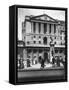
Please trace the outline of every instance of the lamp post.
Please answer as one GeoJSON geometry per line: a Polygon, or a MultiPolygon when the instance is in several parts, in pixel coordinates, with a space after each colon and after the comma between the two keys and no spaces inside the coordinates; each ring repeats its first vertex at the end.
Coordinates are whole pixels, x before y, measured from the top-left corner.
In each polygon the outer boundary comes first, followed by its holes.
{"type": "Polygon", "coordinates": [[[51,41],[50,42],[50,62],[52,62],[52,59],[55,53],[54,49],[55,45],[54,41],[53,41],[52,37],[50,37],[51,41]]]}

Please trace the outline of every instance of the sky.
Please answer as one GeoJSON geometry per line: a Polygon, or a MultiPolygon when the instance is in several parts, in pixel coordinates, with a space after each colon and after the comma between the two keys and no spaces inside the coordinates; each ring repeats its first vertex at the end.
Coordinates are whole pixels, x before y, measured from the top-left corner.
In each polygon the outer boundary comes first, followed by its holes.
{"type": "Polygon", "coordinates": [[[39,15],[46,14],[50,16],[55,19],[62,20],[66,21],[65,20],[65,11],[57,10],[52,10],[44,9],[46,10],[40,9],[34,9],[22,8],[18,8],[18,39],[21,40],[22,40],[22,23],[24,20],[26,15],[29,15],[27,16],[32,15],[36,16],[39,15]]]}

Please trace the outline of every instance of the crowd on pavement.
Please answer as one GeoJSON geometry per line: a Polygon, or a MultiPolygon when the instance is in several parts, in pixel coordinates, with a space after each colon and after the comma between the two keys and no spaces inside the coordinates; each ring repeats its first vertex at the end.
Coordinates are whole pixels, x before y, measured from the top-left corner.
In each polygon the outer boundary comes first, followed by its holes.
{"type": "MultiPolygon", "coordinates": [[[[38,65],[39,62],[40,66],[40,69],[42,69],[46,68],[47,64],[52,64],[49,66],[55,67],[59,67],[63,66],[64,68],[65,64],[65,61],[62,56],[58,57],[60,56],[53,56],[52,61],[53,62],[48,62],[51,60],[47,60],[49,59],[45,57],[44,59],[40,56],[39,55],[38,62],[38,63],[35,63],[35,66],[38,65]]],[[[18,69],[25,69],[31,67],[32,69],[33,65],[31,65],[30,59],[28,59],[25,61],[24,59],[20,58],[18,61],[18,69]]]]}

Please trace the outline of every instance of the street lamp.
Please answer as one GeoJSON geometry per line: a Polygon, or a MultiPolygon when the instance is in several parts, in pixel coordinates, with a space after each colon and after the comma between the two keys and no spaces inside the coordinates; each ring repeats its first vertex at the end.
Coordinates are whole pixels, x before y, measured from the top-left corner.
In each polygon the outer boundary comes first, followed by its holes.
{"type": "Polygon", "coordinates": [[[52,37],[50,37],[51,41],[50,42],[50,62],[52,62],[52,58],[54,55],[54,49],[55,45],[54,41],[52,37]]]}

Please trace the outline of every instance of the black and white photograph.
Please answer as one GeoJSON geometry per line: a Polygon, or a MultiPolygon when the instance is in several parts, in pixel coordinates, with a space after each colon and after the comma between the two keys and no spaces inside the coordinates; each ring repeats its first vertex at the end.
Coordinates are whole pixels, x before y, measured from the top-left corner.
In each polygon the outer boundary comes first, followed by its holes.
{"type": "Polygon", "coordinates": [[[21,82],[22,78],[37,77],[47,77],[47,79],[65,79],[65,30],[65,11],[61,10],[39,9],[22,8],[18,8],[18,26],[17,44],[17,50],[18,48],[17,57],[17,68],[18,74],[17,72],[18,80],[20,80],[21,82]],[[53,77],[55,78],[52,78],[53,77]]]}
{"type": "Polygon", "coordinates": [[[21,0],[1,0],[0,7],[0,29],[0,43],[1,41],[0,48],[0,90],[11,90],[9,89],[18,90],[44,90],[42,89],[47,90],[45,89],[52,90],[59,90],[57,89],[64,90],[69,90],[69,71],[68,73],[69,65],[68,67],[69,61],[69,50],[68,48],[69,44],[68,39],[69,41],[69,32],[68,28],[69,26],[68,22],[69,20],[68,16],[69,8],[69,2],[65,0],[21,0]]]}

